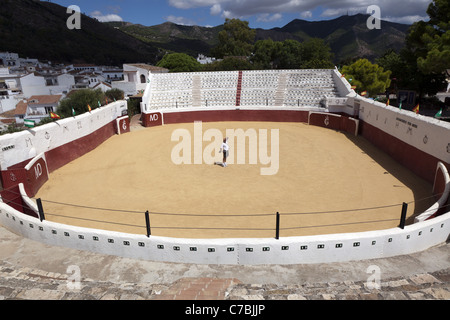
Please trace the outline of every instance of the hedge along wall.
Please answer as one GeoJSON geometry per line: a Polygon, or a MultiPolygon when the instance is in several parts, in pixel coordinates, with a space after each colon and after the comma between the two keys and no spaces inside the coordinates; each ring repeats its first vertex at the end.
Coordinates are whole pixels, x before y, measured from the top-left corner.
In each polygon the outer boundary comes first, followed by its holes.
{"type": "Polygon", "coordinates": [[[33,185],[33,174],[46,172],[43,163],[35,159],[39,154],[46,164],[49,173],[93,150],[117,132],[117,124],[116,119],[122,115],[122,110],[127,109],[125,101],[118,101],[78,116],[64,119],[38,127],[17,133],[0,136],[0,163],[2,182],[5,189],[16,186],[23,182],[29,195],[33,197],[43,182],[38,180],[39,185],[33,185]],[[34,159],[38,162],[29,166],[27,171],[26,166],[34,159]]]}

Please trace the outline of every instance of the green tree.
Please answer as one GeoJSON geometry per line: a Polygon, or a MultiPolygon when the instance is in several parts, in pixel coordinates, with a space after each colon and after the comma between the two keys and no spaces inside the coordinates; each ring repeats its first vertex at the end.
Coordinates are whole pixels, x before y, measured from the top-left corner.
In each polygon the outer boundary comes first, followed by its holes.
{"type": "Polygon", "coordinates": [[[316,38],[312,38],[302,43],[301,50],[301,68],[306,69],[327,69],[335,67],[332,61],[333,55],[331,49],[322,39],[316,38]]]}
{"type": "Polygon", "coordinates": [[[73,116],[73,110],[77,116],[88,111],[88,105],[93,109],[98,108],[98,104],[104,104],[105,100],[105,93],[102,92],[101,89],[94,90],[90,89],[83,89],[74,92],[68,97],[62,100],[59,105],[57,112],[62,118],[73,116]]]}
{"type": "Polygon", "coordinates": [[[290,39],[280,42],[275,42],[271,40],[261,40],[256,42],[254,48],[254,53],[252,57],[252,61],[256,67],[264,69],[326,69],[334,67],[332,60],[333,55],[330,48],[323,40],[314,38],[301,43],[290,39]]]}
{"type": "Polygon", "coordinates": [[[399,79],[404,71],[406,67],[406,63],[402,56],[393,50],[389,50],[379,58],[375,60],[375,63],[382,67],[383,67],[384,70],[389,70],[392,72],[391,77],[399,79]]]}
{"type": "Polygon", "coordinates": [[[201,64],[194,58],[186,54],[182,53],[173,53],[171,54],[166,54],[157,64],[158,67],[162,67],[170,70],[170,72],[195,72],[201,70],[201,64]]]}
{"type": "Polygon", "coordinates": [[[246,59],[244,58],[231,57],[227,57],[221,61],[217,61],[211,64],[205,65],[203,69],[205,71],[225,71],[246,70],[251,70],[255,69],[254,65],[246,59]]]}
{"type": "Polygon", "coordinates": [[[417,22],[412,25],[406,38],[406,43],[405,47],[400,54],[405,62],[405,68],[402,73],[403,77],[402,86],[417,92],[420,100],[423,96],[427,95],[432,96],[446,87],[444,71],[450,64],[450,47],[449,36],[450,12],[449,5],[447,0],[434,0],[429,6],[427,12],[431,18],[428,22],[422,21],[417,22]]]}
{"type": "Polygon", "coordinates": [[[124,92],[121,90],[117,88],[113,88],[105,92],[106,97],[111,101],[116,100],[123,100],[124,98],[124,92]]]}
{"type": "Polygon", "coordinates": [[[424,74],[444,72],[443,71],[450,67],[450,5],[448,0],[435,0],[429,5],[427,13],[431,19],[425,23],[425,29],[421,36],[421,39],[426,49],[426,54],[418,57],[418,67],[424,74]]]}
{"type": "Polygon", "coordinates": [[[133,98],[129,98],[131,99],[128,99],[127,104],[128,115],[130,118],[137,114],[139,114],[141,113],[140,104],[140,99],[133,98]]]}
{"type": "Polygon", "coordinates": [[[303,48],[301,43],[295,40],[286,40],[282,42],[280,50],[277,52],[278,62],[278,69],[297,69],[301,68],[302,60],[302,52],[303,48]]]}
{"type": "Polygon", "coordinates": [[[448,31],[440,36],[435,36],[425,35],[424,37],[427,44],[428,51],[426,57],[419,57],[417,63],[418,61],[418,66],[421,71],[425,74],[442,72],[450,66],[450,31],[448,31]]]}
{"type": "Polygon", "coordinates": [[[212,54],[217,58],[221,59],[227,56],[243,56],[247,57],[250,56],[253,50],[253,43],[256,35],[256,31],[251,29],[248,21],[242,21],[238,19],[226,19],[223,30],[219,34],[219,45],[211,50],[212,54]]]}
{"type": "Polygon", "coordinates": [[[391,82],[390,77],[392,71],[384,71],[383,68],[376,64],[372,64],[369,60],[365,59],[360,59],[351,65],[343,67],[341,72],[345,75],[346,79],[354,86],[356,86],[356,91],[358,92],[367,91],[369,96],[374,97],[380,93],[384,93],[386,89],[390,86],[391,82]]]}
{"type": "Polygon", "coordinates": [[[271,38],[266,40],[260,40],[255,43],[253,55],[251,59],[257,69],[277,69],[279,62],[279,54],[281,50],[282,44],[281,42],[274,42],[271,38]]]}

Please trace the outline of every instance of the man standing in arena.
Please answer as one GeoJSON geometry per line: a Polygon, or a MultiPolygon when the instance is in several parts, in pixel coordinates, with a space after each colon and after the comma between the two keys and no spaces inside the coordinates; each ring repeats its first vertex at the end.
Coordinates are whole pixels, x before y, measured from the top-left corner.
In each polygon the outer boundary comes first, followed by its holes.
{"type": "Polygon", "coordinates": [[[219,151],[219,153],[223,152],[223,167],[227,167],[227,163],[226,162],[229,155],[229,151],[228,138],[224,138],[223,141],[221,148],[219,151]]]}

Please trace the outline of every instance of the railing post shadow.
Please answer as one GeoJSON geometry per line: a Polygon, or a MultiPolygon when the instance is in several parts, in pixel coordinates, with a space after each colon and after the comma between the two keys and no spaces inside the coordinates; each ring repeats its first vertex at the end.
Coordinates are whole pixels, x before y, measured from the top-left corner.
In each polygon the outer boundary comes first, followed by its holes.
{"type": "Polygon", "coordinates": [[[147,237],[150,237],[151,235],[150,219],[149,215],[149,211],[146,211],[145,213],[146,227],[147,233],[147,237]]]}
{"type": "Polygon", "coordinates": [[[36,199],[36,203],[38,208],[39,216],[39,218],[41,222],[45,220],[45,216],[42,203],[42,201],[39,197],[39,199],[36,199]]]}
{"type": "Polygon", "coordinates": [[[279,240],[280,232],[280,214],[278,211],[276,214],[276,234],[275,239],[278,240],[279,240]]]}
{"type": "Polygon", "coordinates": [[[399,228],[404,229],[406,222],[406,217],[407,213],[408,205],[407,203],[403,203],[402,208],[401,217],[400,221],[399,228]]]}

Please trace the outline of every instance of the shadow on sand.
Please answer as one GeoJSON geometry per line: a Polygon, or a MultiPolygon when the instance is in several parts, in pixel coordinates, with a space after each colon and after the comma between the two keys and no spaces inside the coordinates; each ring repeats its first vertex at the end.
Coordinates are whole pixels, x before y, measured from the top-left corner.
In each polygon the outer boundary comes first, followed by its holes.
{"type": "MultiPolygon", "coordinates": [[[[350,134],[342,133],[364,153],[385,169],[385,174],[390,174],[400,181],[404,186],[394,185],[394,187],[402,188],[407,187],[413,192],[415,201],[414,206],[414,213],[407,218],[406,225],[414,223],[414,218],[428,209],[436,201],[432,195],[432,184],[425,180],[419,177],[413,172],[407,168],[404,167],[389,155],[372,144],[368,140],[361,136],[356,137],[350,134]]],[[[400,211],[399,213],[399,219],[400,217],[400,211]]]]}

